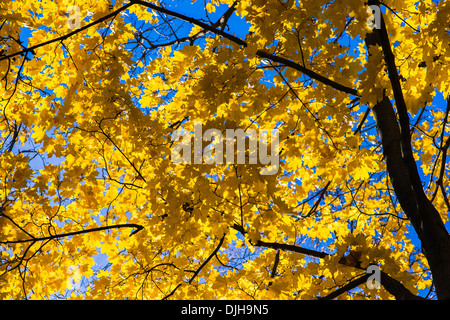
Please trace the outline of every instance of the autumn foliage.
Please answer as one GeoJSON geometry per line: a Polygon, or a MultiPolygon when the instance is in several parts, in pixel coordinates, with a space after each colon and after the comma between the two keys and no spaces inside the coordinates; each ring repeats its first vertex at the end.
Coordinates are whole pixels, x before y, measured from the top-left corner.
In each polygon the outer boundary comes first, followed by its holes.
{"type": "Polygon", "coordinates": [[[450,299],[450,238],[445,226],[450,211],[447,154],[450,143],[450,78],[449,2],[398,0],[372,1],[274,0],[142,1],[76,0],[66,1],[0,0],[0,299],[82,298],[89,299],[450,299]],[[194,124],[201,121],[204,131],[213,128],[225,133],[227,129],[279,130],[279,164],[277,174],[261,175],[262,163],[184,164],[171,162],[175,130],[194,131],[194,124]],[[377,265],[381,271],[380,287],[367,287],[367,267],[377,265]],[[381,7],[380,29],[370,27],[371,5],[381,7]]]}

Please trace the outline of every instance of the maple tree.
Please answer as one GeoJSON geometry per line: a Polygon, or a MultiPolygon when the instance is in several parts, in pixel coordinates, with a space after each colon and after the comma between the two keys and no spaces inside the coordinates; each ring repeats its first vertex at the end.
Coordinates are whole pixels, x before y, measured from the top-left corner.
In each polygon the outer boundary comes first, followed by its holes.
{"type": "Polygon", "coordinates": [[[450,238],[445,226],[450,209],[447,153],[450,145],[449,2],[398,0],[372,1],[215,0],[202,2],[166,2],[90,0],[52,1],[0,0],[0,187],[0,298],[5,299],[85,298],[90,299],[393,299],[450,298],[450,238]],[[200,121],[205,129],[278,129],[280,168],[275,175],[260,175],[261,163],[234,164],[174,163],[170,158],[175,130],[193,131],[195,121],[200,121]],[[368,266],[377,265],[381,271],[379,288],[367,288],[368,266]],[[369,5],[381,7],[380,29],[368,27],[369,5]],[[71,28],[76,12],[67,11],[68,5],[79,7],[79,27],[71,28]],[[84,284],[74,289],[74,281],[84,284]]]}

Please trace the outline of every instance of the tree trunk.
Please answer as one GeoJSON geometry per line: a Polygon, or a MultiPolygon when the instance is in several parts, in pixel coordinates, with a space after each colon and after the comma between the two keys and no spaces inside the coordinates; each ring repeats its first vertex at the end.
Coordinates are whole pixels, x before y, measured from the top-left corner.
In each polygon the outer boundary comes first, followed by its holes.
{"type": "MultiPolygon", "coordinates": [[[[450,299],[450,237],[437,210],[425,194],[417,168],[412,150],[410,132],[409,117],[405,103],[394,58],[383,18],[381,16],[381,29],[375,29],[366,35],[366,46],[378,45],[382,48],[396,104],[398,119],[390,99],[384,94],[383,99],[372,108],[376,121],[381,140],[388,173],[400,204],[415,230],[421,242],[422,250],[429,264],[438,299],[450,299]]],[[[378,1],[369,1],[369,4],[379,5],[378,1]]]]}

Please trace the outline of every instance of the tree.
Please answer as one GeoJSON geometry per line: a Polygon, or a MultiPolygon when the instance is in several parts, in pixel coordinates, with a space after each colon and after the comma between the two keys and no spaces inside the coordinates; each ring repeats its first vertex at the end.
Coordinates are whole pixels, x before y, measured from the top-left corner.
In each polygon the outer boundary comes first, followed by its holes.
{"type": "Polygon", "coordinates": [[[450,45],[448,20],[450,5],[445,1],[376,0],[372,1],[243,1],[217,0],[201,2],[94,1],[46,2],[2,0],[1,5],[0,199],[0,298],[42,298],[137,299],[361,299],[450,299],[450,237],[445,225],[450,209],[447,152],[450,145],[449,118],[450,107],[448,70],[450,45]],[[253,157],[251,139],[242,148],[227,148],[218,134],[248,132],[260,133],[256,146],[270,148],[272,164],[253,157]],[[181,133],[184,140],[183,159],[200,155],[202,161],[171,161],[181,133]],[[368,268],[380,270],[379,286],[370,286],[368,268]],[[260,143],[263,130],[278,134],[280,141],[267,137],[267,145],[260,143]],[[206,155],[216,155],[224,149],[225,162],[205,161],[206,155]],[[193,135],[199,122],[202,127],[200,140],[193,135]],[[263,174],[268,164],[278,168],[263,174]]]}

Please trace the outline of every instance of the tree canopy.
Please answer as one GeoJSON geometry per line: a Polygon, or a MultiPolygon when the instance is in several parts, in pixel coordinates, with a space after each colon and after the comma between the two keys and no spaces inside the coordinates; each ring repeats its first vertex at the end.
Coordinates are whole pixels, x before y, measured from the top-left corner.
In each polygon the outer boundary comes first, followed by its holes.
{"type": "Polygon", "coordinates": [[[300,0],[113,1],[107,0],[0,0],[0,299],[335,299],[450,299],[450,237],[445,225],[450,211],[448,151],[450,144],[450,28],[450,5],[449,1],[373,0],[300,0]],[[250,138],[243,150],[227,149],[223,140],[204,136],[195,152],[206,155],[208,147],[222,145],[225,162],[177,162],[172,159],[181,132],[189,145],[198,143],[194,137],[197,122],[204,132],[268,132],[266,149],[258,149],[260,157],[252,158],[250,138]],[[368,268],[379,267],[379,286],[370,286],[368,268]],[[277,168],[268,173],[260,155],[271,155],[277,168]]]}

